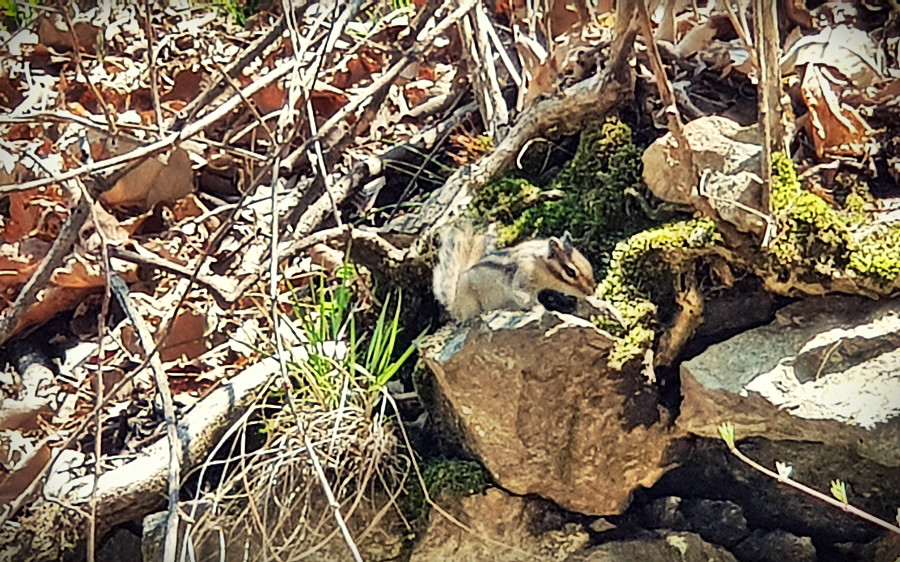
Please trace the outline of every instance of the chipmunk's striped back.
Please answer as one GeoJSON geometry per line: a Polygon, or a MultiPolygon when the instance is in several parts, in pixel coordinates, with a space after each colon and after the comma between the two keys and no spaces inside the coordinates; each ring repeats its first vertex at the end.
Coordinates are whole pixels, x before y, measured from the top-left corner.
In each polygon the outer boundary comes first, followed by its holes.
{"type": "Polygon", "coordinates": [[[437,262],[433,271],[433,291],[436,298],[452,314],[460,275],[480,261],[493,247],[488,248],[488,238],[483,233],[476,233],[473,224],[467,221],[461,221],[457,224],[448,226],[440,232],[440,241],[437,254],[437,262]]]}
{"type": "Polygon", "coordinates": [[[547,289],[582,298],[590,297],[597,286],[590,263],[572,244],[568,232],[562,237],[527,241],[510,248],[496,250],[493,237],[475,232],[471,224],[466,222],[446,228],[442,233],[433,280],[434,295],[455,320],[465,320],[488,310],[503,309],[528,309],[537,304],[537,292],[547,289]]]}

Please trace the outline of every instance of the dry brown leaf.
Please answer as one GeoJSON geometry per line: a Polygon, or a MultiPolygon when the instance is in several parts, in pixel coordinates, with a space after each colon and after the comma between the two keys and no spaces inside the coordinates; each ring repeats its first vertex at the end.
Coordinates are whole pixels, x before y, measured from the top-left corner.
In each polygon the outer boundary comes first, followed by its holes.
{"type": "Polygon", "coordinates": [[[310,98],[317,119],[321,120],[320,124],[332,116],[345,105],[348,103],[347,97],[341,94],[335,92],[321,91],[313,91],[310,98]]]}
{"type": "MultiPolygon", "coordinates": [[[[58,51],[69,51],[73,49],[72,36],[60,17],[61,25],[58,27],[51,22],[49,17],[41,17],[37,30],[40,44],[58,51]]],[[[73,25],[74,33],[81,51],[91,54],[96,54],[97,40],[100,29],[87,22],[78,22],[73,25]]]]}
{"type": "Polygon", "coordinates": [[[178,101],[183,102],[187,102],[194,99],[200,92],[202,88],[202,81],[204,74],[191,68],[186,68],[175,74],[172,87],[161,96],[161,101],[166,102],[178,101]]]}
{"type": "MultiPolygon", "coordinates": [[[[159,347],[160,358],[165,362],[170,362],[186,358],[190,360],[200,356],[211,348],[211,339],[208,335],[208,321],[207,316],[188,308],[181,310],[178,316],[174,321],[172,328],[168,336],[159,347]]],[[[122,328],[122,344],[132,354],[143,357],[144,353],[139,340],[132,326],[127,325],[122,328]]]]}
{"type": "Polygon", "coordinates": [[[27,239],[13,243],[0,244],[0,287],[17,287],[26,282],[37,267],[49,249],[50,243],[36,239],[27,239]]]}
{"type": "Polygon", "coordinates": [[[97,289],[82,289],[52,286],[40,292],[36,301],[28,307],[11,335],[14,335],[30,327],[43,324],[61,312],[74,309],[85,297],[97,289]]]}
{"type": "MultiPolygon", "coordinates": [[[[5,504],[12,501],[16,498],[32,483],[34,479],[41,471],[51,459],[51,451],[49,445],[43,444],[40,448],[31,455],[24,464],[18,466],[11,472],[0,475],[0,502],[5,504]]],[[[4,458],[4,464],[12,459],[4,458]]],[[[4,449],[4,453],[8,451],[4,449]]]]}
{"type": "Polygon", "coordinates": [[[53,241],[58,233],[60,225],[64,222],[67,216],[66,194],[59,188],[45,188],[13,193],[9,194],[9,220],[4,222],[2,228],[4,240],[11,242],[20,240],[26,237],[34,237],[49,241],[53,241]]]}
{"type": "Polygon", "coordinates": [[[283,87],[279,84],[272,84],[265,87],[250,97],[260,114],[265,115],[282,108],[287,100],[287,94],[283,87]]]}
{"type": "Polygon", "coordinates": [[[174,202],[193,192],[193,172],[189,155],[183,148],[177,148],[167,155],[148,159],[132,170],[117,182],[112,189],[102,194],[101,200],[109,205],[129,207],[144,210],[151,208],[159,202],[174,202]]]}
{"type": "Polygon", "coordinates": [[[21,87],[21,81],[16,78],[12,78],[8,76],[0,76],[0,102],[4,107],[11,108],[17,107],[24,99],[23,93],[21,87]]]}
{"type": "Polygon", "coordinates": [[[807,123],[818,157],[843,155],[844,156],[863,156],[872,143],[873,131],[854,108],[840,102],[840,87],[829,79],[829,73],[825,67],[809,64],[806,69],[801,86],[802,95],[810,114],[807,123]]]}

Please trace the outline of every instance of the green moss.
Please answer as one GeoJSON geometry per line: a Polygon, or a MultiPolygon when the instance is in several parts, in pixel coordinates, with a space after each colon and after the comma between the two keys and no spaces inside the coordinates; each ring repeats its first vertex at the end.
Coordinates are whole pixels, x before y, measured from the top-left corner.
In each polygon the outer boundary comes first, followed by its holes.
{"type": "MultiPolygon", "coordinates": [[[[459,497],[463,497],[483,492],[491,484],[491,478],[489,474],[478,462],[458,459],[437,459],[426,462],[422,468],[422,475],[427,487],[429,497],[436,500],[446,493],[459,497]]],[[[410,491],[401,504],[405,516],[411,521],[421,521],[428,512],[429,507],[422,490],[417,480],[413,475],[410,491]]]]}
{"type": "Polygon", "coordinates": [[[611,118],[588,129],[582,135],[575,156],[544,190],[523,179],[508,177],[488,183],[474,196],[472,208],[475,216],[486,222],[499,222],[499,240],[501,244],[512,244],[526,238],[559,235],[566,231],[570,232],[576,245],[600,271],[606,268],[611,248],[621,239],[651,225],[649,219],[637,212],[632,216],[626,191],[648,195],[642,180],[641,148],[634,144],[631,129],[619,120],[611,118]]]}
{"type": "Polygon", "coordinates": [[[851,250],[847,266],[849,270],[864,277],[870,278],[885,286],[895,286],[900,278],[900,225],[894,224],[884,230],[875,232],[850,245],[851,250]]]}
{"type": "Polygon", "coordinates": [[[773,171],[770,201],[773,213],[778,220],[780,233],[770,246],[770,254],[776,259],[775,264],[778,269],[792,268],[810,261],[819,261],[819,269],[843,267],[846,263],[846,255],[850,239],[849,220],[820,197],[803,189],[797,177],[794,164],[784,152],[773,154],[773,171]]]}
{"type": "Polygon", "coordinates": [[[879,229],[865,229],[867,199],[858,193],[848,194],[843,208],[835,208],[822,198],[803,189],[797,177],[795,166],[784,152],[773,154],[773,174],[770,202],[779,232],[769,248],[770,265],[775,272],[793,271],[796,276],[818,276],[824,279],[839,276],[858,277],[885,288],[895,286],[900,275],[900,225],[895,224],[879,229]]]}
{"type": "Polygon", "coordinates": [[[673,276],[688,267],[694,267],[694,262],[702,257],[702,251],[721,243],[722,239],[712,219],[697,219],[672,223],[638,233],[616,245],[610,266],[598,289],[598,294],[618,309],[624,321],[624,327],[603,319],[597,321],[598,326],[620,337],[610,359],[610,366],[619,368],[631,359],[641,356],[652,344],[659,319],[674,314],[675,302],[673,276]]]}

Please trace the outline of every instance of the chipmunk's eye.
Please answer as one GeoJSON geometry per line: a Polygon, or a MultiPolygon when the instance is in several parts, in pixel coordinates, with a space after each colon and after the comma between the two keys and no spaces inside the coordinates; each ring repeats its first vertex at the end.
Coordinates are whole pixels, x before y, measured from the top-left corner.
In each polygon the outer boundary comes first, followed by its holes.
{"type": "Polygon", "coordinates": [[[577,275],[575,270],[570,266],[568,265],[564,265],[563,270],[566,276],[567,276],[574,279],[577,275]]]}

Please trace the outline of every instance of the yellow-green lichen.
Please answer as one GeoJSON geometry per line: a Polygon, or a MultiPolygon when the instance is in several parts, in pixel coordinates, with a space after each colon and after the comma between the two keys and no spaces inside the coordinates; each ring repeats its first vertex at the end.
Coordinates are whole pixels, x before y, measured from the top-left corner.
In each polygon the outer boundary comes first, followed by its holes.
{"type": "Polygon", "coordinates": [[[848,195],[842,208],[835,208],[821,197],[804,189],[797,177],[795,166],[784,152],[773,154],[773,174],[770,201],[779,231],[769,248],[770,265],[775,272],[786,272],[792,269],[796,277],[807,275],[825,277],[857,277],[886,289],[896,286],[900,272],[900,224],[893,224],[878,228],[865,228],[867,200],[857,192],[848,195]]]}
{"type": "Polygon", "coordinates": [[[673,276],[689,267],[694,267],[694,262],[702,257],[702,251],[721,243],[722,239],[712,219],[694,219],[669,224],[640,232],[617,244],[613,252],[610,266],[598,289],[598,295],[612,304],[621,314],[625,326],[618,326],[608,320],[598,319],[598,325],[621,338],[611,355],[610,364],[613,368],[619,368],[633,358],[641,356],[652,345],[655,335],[655,328],[661,316],[667,316],[673,313],[675,298],[673,276]]]}

